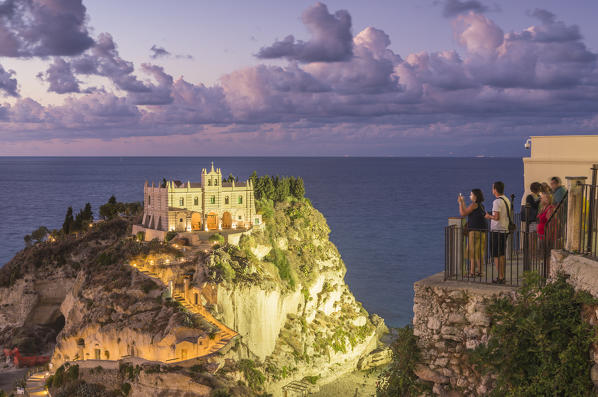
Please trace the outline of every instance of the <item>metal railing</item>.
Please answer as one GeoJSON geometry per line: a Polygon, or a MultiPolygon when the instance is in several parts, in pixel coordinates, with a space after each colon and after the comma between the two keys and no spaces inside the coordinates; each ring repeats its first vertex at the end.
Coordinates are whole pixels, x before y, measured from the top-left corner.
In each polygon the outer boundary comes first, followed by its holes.
{"type": "Polygon", "coordinates": [[[543,234],[538,234],[535,227],[530,228],[529,224],[520,221],[520,214],[513,214],[517,228],[513,233],[499,233],[488,230],[465,230],[459,225],[453,225],[445,228],[445,270],[444,279],[466,281],[489,284],[494,283],[512,286],[518,286],[522,284],[524,272],[535,271],[545,278],[549,276],[550,256],[551,249],[564,249],[566,233],[567,196],[558,204],[545,225],[543,234]]]}
{"type": "Polygon", "coordinates": [[[592,184],[583,184],[582,190],[581,215],[579,225],[579,230],[580,252],[598,260],[598,187],[597,174],[598,168],[592,167],[592,184]]]}

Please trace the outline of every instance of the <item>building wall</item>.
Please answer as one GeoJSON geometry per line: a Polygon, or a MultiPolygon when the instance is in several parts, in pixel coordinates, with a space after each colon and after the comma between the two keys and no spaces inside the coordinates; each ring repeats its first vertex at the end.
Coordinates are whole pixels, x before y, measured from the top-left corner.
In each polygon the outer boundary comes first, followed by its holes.
{"type": "Polygon", "coordinates": [[[531,156],[523,158],[525,196],[529,191],[529,185],[533,182],[548,182],[551,177],[559,176],[566,185],[566,176],[587,176],[590,182],[592,164],[598,164],[598,135],[568,135],[566,136],[537,136],[531,137],[531,156]]]}
{"type": "Polygon", "coordinates": [[[168,226],[168,190],[165,188],[155,187],[153,181],[151,186],[146,182],[144,186],[144,214],[142,222],[145,227],[147,228],[159,230],[167,230],[168,226]]]}
{"type": "Polygon", "coordinates": [[[251,181],[223,186],[221,170],[213,168],[209,171],[202,169],[201,184],[187,182],[182,184],[177,184],[172,181],[168,181],[165,188],[150,186],[146,183],[144,187],[144,208],[143,227],[157,229],[160,221],[161,230],[189,231],[197,229],[197,221],[193,219],[193,213],[200,214],[200,227],[203,231],[209,214],[217,214],[219,229],[225,220],[225,213],[230,213],[231,226],[246,227],[261,223],[260,217],[256,215],[254,193],[251,181]]]}

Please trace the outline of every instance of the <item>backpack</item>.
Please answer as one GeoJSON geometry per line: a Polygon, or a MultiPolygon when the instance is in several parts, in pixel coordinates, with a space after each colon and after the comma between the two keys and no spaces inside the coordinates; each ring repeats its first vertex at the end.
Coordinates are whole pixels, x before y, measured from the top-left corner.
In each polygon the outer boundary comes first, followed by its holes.
{"type": "Polygon", "coordinates": [[[516,230],[516,226],[512,219],[510,209],[508,203],[501,197],[499,197],[504,203],[507,209],[507,213],[509,222],[508,227],[508,233],[514,233],[516,230]]]}

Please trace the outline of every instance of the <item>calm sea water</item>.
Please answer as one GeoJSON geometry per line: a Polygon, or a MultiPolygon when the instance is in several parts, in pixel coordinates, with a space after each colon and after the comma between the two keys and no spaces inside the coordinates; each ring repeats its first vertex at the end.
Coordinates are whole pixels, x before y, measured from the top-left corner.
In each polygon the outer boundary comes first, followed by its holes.
{"type": "Polygon", "coordinates": [[[24,246],[23,237],[42,224],[52,229],[61,227],[67,207],[72,206],[76,211],[89,201],[95,210],[113,194],[121,201],[143,201],[143,181],[170,179],[198,181],[202,167],[208,168],[212,159],[225,175],[232,173],[245,180],[254,169],[260,174],[296,175],[305,178],[306,194],[325,216],[332,230],[331,239],[337,246],[348,268],[346,280],[352,291],[368,311],[380,314],[390,326],[401,326],[410,322],[412,317],[413,282],[444,269],[443,230],[449,216],[457,215],[457,196],[460,191],[467,196],[471,188],[482,188],[487,199],[487,206],[491,206],[491,183],[495,180],[504,180],[507,194],[514,193],[520,199],[523,188],[523,168],[521,159],[513,158],[215,158],[26,158],[0,157],[0,264],[4,264],[24,246]]]}

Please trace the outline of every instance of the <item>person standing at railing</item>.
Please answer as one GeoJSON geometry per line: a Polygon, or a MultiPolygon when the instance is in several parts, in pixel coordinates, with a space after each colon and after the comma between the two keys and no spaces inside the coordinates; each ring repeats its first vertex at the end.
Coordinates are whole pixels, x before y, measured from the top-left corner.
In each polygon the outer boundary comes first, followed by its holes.
{"type": "Polygon", "coordinates": [[[544,264],[545,268],[543,270],[544,275],[549,275],[550,257],[550,251],[556,238],[556,229],[551,230],[546,228],[547,223],[550,219],[556,207],[553,203],[554,197],[549,193],[541,193],[541,204],[543,209],[538,216],[537,231],[541,251],[540,251],[544,258],[544,264]]]}
{"type": "Polygon", "coordinates": [[[536,219],[539,211],[540,197],[540,193],[543,186],[538,182],[533,182],[530,186],[530,193],[525,197],[525,201],[521,210],[521,219],[524,223],[523,228],[526,232],[536,232],[536,219]]]}
{"type": "Polygon", "coordinates": [[[542,212],[538,215],[537,220],[537,233],[541,241],[545,239],[545,228],[546,224],[550,218],[555,208],[553,203],[554,199],[550,193],[542,193],[540,197],[541,202],[542,206],[542,212]]]}
{"type": "Polygon", "coordinates": [[[567,193],[567,189],[561,184],[561,179],[557,176],[553,176],[550,181],[550,185],[552,192],[552,204],[557,205],[561,202],[567,193]]]}
{"type": "Polygon", "coordinates": [[[498,277],[493,283],[500,284],[505,284],[505,279],[506,257],[505,258],[507,236],[509,232],[510,214],[512,211],[510,200],[504,195],[504,182],[498,181],[493,184],[492,189],[493,194],[496,198],[493,202],[492,213],[486,213],[485,218],[491,220],[490,231],[490,255],[494,260],[495,266],[497,267],[498,277]]]}
{"type": "Polygon", "coordinates": [[[464,197],[460,194],[458,198],[460,216],[467,216],[467,234],[468,242],[467,251],[470,263],[469,272],[469,277],[482,277],[482,262],[485,254],[487,223],[485,217],[485,210],[483,205],[484,197],[481,189],[472,189],[469,197],[471,202],[466,208],[464,197]]]}

